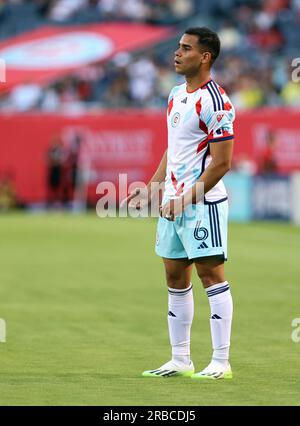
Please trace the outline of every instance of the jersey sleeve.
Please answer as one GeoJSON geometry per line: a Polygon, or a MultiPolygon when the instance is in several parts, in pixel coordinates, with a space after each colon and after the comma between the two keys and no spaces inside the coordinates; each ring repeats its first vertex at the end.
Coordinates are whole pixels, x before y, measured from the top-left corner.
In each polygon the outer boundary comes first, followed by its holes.
{"type": "Polygon", "coordinates": [[[233,124],[235,117],[235,112],[233,107],[228,98],[226,97],[221,104],[220,101],[220,108],[216,107],[216,103],[214,103],[212,99],[208,99],[203,109],[202,118],[207,128],[208,132],[208,140],[210,143],[215,142],[219,142],[234,139],[234,131],[233,124]]]}
{"type": "Polygon", "coordinates": [[[168,99],[168,105],[173,98],[174,96],[174,87],[170,92],[168,99]]]}

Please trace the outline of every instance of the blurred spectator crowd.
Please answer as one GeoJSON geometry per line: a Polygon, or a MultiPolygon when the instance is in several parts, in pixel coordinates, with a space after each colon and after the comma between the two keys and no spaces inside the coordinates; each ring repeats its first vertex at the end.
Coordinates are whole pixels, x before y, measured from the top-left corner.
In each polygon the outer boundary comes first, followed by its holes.
{"type": "Polygon", "coordinates": [[[63,23],[68,24],[97,22],[111,20],[122,20],[144,22],[168,25],[175,23],[191,14],[194,9],[194,5],[198,1],[190,0],[81,0],[0,0],[0,19],[5,26],[0,29],[0,37],[7,37],[7,32],[14,33],[42,25],[48,23],[63,23]],[[23,18],[22,24],[17,18],[22,16],[23,18]]]}
{"type": "MultiPolygon", "coordinates": [[[[263,106],[279,106],[300,107],[300,83],[292,80],[292,59],[299,57],[300,33],[300,0],[209,0],[117,0],[0,0],[0,38],[7,38],[25,30],[34,29],[42,25],[54,23],[62,25],[120,20],[143,22],[159,25],[176,25],[179,36],[187,26],[206,25],[212,27],[218,32],[222,42],[222,54],[216,63],[213,76],[229,94],[237,109],[251,109],[263,106]]],[[[0,111],[18,111],[23,112],[38,108],[43,111],[81,112],[88,109],[134,107],[161,108],[165,106],[170,89],[183,80],[173,71],[173,54],[179,38],[161,44],[145,51],[132,54],[126,52],[120,53],[108,63],[88,66],[44,88],[39,87],[34,81],[29,81],[13,90],[9,95],[0,95],[0,111]]]]}

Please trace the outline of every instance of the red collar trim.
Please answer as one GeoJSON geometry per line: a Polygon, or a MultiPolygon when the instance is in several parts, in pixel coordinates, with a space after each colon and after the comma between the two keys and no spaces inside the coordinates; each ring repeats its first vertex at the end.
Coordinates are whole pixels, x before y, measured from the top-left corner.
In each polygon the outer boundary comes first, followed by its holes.
{"type": "Polygon", "coordinates": [[[186,86],[186,89],[187,93],[193,93],[207,85],[210,81],[212,81],[211,77],[209,80],[208,80],[199,87],[192,91],[189,91],[187,88],[186,86]]]}

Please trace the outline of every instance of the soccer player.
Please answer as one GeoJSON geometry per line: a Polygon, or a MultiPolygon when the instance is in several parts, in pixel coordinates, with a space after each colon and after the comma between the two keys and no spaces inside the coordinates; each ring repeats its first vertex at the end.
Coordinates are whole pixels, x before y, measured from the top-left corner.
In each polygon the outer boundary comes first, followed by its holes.
{"type": "MultiPolygon", "coordinates": [[[[165,190],[157,229],[156,252],[161,257],[164,263],[168,288],[168,320],[169,336],[172,349],[172,359],[158,368],[143,372],[144,377],[190,376],[194,379],[211,379],[232,378],[232,372],[229,361],[229,352],[233,307],[230,288],[224,274],[224,262],[227,258],[227,228],[228,206],[226,189],[221,179],[230,170],[233,146],[233,133],[234,109],[226,93],[211,77],[211,68],[220,51],[220,41],[216,32],[204,27],[187,29],[180,40],[174,62],[176,72],[184,76],[186,83],[173,88],[169,96],[167,113],[168,131],[168,147],[156,172],[147,186],[150,190],[152,182],[165,182],[165,190]],[[211,310],[210,323],[213,350],[211,362],[202,371],[195,373],[194,366],[190,356],[190,332],[194,314],[193,287],[191,280],[193,264],[207,294],[211,310]],[[196,185],[200,181],[204,186],[204,203],[197,203],[196,185]],[[182,214],[182,204],[186,208],[192,208],[196,215],[196,219],[193,223],[185,219],[186,209],[182,214]],[[188,205],[182,200],[189,190],[191,197],[188,205]]],[[[129,206],[139,207],[134,200],[137,194],[143,192],[138,189],[128,196],[129,206]]],[[[150,202],[150,196],[145,202],[150,202]]]]}

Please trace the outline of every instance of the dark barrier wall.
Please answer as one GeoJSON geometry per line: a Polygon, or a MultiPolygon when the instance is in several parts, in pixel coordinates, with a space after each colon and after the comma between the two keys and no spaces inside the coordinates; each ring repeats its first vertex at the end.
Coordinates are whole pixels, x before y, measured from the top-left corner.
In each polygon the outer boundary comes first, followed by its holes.
{"type": "Polygon", "coordinates": [[[252,217],[257,220],[290,220],[292,215],[292,198],[293,196],[290,176],[264,175],[266,176],[254,176],[252,184],[253,188],[252,193],[252,217]]]}
{"type": "MultiPolygon", "coordinates": [[[[154,171],[167,145],[165,112],[150,112],[124,111],[123,110],[100,114],[77,116],[39,115],[0,116],[0,175],[9,174],[13,179],[19,198],[25,202],[34,202],[46,200],[46,161],[48,149],[53,138],[58,136],[65,147],[71,146],[75,138],[81,139],[81,152],[79,161],[82,168],[88,171],[91,184],[91,192],[95,192],[96,184],[104,180],[116,182],[119,173],[128,173],[128,182],[137,181],[147,181],[154,171]]],[[[238,114],[235,124],[235,162],[253,161],[259,169],[262,157],[265,151],[269,133],[273,132],[275,140],[275,157],[280,172],[284,173],[300,169],[300,112],[283,109],[281,110],[263,110],[238,114]]]]}

